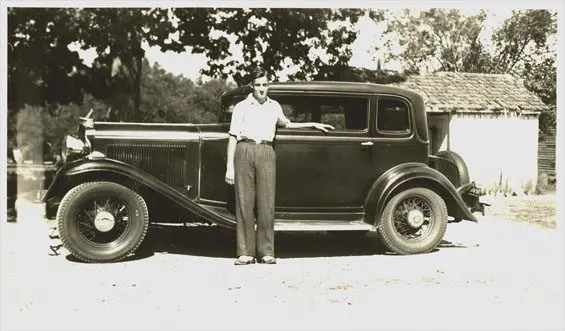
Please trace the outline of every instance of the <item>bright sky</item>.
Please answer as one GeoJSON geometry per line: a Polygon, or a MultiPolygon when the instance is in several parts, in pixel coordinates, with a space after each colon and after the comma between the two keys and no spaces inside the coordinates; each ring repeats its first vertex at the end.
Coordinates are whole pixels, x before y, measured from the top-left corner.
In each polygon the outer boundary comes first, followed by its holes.
{"type": "MultiPolygon", "coordinates": [[[[378,59],[383,57],[383,51],[374,51],[377,46],[382,49],[384,41],[381,37],[383,32],[386,27],[386,21],[377,24],[368,17],[362,17],[358,23],[357,27],[360,31],[357,39],[353,45],[353,55],[350,62],[352,66],[376,69],[378,59]]],[[[146,56],[151,64],[156,62],[167,71],[177,75],[181,74],[186,77],[195,80],[199,75],[199,70],[206,66],[206,57],[201,54],[192,54],[189,52],[180,53],[172,52],[161,52],[158,47],[149,47],[145,44],[146,56]]],[[[488,37],[491,33],[493,28],[497,27],[505,19],[511,15],[512,9],[505,6],[488,9],[489,14],[483,34],[483,42],[488,43],[488,37]]],[[[81,56],[88,66],[96,56],[94,49],[86,51],[81,51],[81,56]]],[[[480,8],[475,7],[457,6],[466,15],[473,15],[478,13],[480,8]]],[[[395,70],[400,69],[399,63],[388,63],[382,62],[383,69],[388,69],[395,70]]]]}

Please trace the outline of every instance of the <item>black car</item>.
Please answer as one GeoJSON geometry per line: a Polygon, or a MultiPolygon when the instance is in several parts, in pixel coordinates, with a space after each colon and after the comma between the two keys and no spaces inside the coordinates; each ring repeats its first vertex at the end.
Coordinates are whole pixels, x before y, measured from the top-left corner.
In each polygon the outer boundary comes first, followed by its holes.
{"type": "MultiPolygon", "coordinates": [[[[445,151],[435,155],[429,155],[428,129],[423,97],[411,91],[395,87],[366,83],[332,82],[290,82],[272,84],[268,95],[280,103],[286,116],[294,122],[315,121],[333,125],[336,129],[327,133],[312,129],[278,128],[274,143],[277,159],[276,214],[275,231],[377,231],[378,236],[391,251],[400,254],[426,253],[436,248],[444,235],[449,219],[477,221],[473,212],[482,210],[483,206],[479,201],[480,191],[469,179],[465,162],[454,152],[445,151]]],[[[120,260],[135,250],[142,243],[151,222],[184,222],[188,220],[212,222],[221,226],[234,228],[233,188],[225,183],[226,152],[231,106],[249,93],[248,88],[239,88],[223,94],[218,124],[165,124],[96,122],[84,117],[76,137],[66,136],[63,153],[64,163],[44,196],[48,218],[57,218],[61,239],[66,248],[79,259],[90,262],[108,262],[120,260]]]]}

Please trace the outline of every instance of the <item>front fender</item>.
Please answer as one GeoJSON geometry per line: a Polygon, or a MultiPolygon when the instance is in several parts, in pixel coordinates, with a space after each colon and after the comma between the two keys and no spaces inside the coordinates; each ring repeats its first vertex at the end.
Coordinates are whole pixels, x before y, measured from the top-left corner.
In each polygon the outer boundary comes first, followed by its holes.
{"type": "Polygon", "coordinates": [[[134,183],[151,189],[157,193],[189,211],[197,216],[223,226],[233,228],[235,225],[234,221],[216,213],[200,205],[156,178],[126,163],[112,159],[106,158],[90,158],[86,157],[66,164],[59,169],[52,182],[46,192],[42,197],[42,202],[47,202],[53,198],[62,197],[73,187],[83,182],[93,180],[102,180],[110,178],[117,178],[126,179],[134,183]]]}
{"type": "Polygon", "coordinates": [[[432,190],[441,196],[446,203],[449,215],[461,219],[478,222],[477,218],[470,212],[458,191],[449,180],[448,178],[438,171],[422,163],[405,163],[392,168],[386,172],[375,181],[365,202],[365,219],[376,225],[381,218],[386,204],[397,192],[413,187],[424,187],[432,190]]]}

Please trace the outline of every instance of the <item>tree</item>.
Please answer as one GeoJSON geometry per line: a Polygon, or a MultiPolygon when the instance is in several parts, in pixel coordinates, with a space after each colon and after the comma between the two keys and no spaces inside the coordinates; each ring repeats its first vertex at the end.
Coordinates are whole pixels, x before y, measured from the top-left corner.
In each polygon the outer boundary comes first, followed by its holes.
{"type": "Polygon", "coordinates": [[[158,9],[145,10],[132,8],[25,8],[9,7],[8,12],[8,41],[12,47],[8,55],[8,98],[10,109],[19,109],[26,104],[41,105],[56,103],[82,102],[83,92],[87,91],[98,97],[106,98],[111,101],[121,94],[127,94],[124,102],[113,106],[125,109],[124,116],[132,118],[134,109],[139,105],[139,93],[137,93],[139,82],[139,72],[143,52],[140,45],[142,40],[148,40],[150,44],[166,43],[165,39],[171,29],[170,23],[166,18],[166,11],[158,9]],[[89,68],[84,65],[77,52],[69,50],[68,46],[76,42],[84,49],[95,47],[99,55],[93,67],[89,68]]]}
{"type": "Polygon", "coordinates": [[[546,10],[528,10],[524,11],[515,11],[495,32],[492,39],[496,47],[496,51],[493,57],[491,71],[497,73],[510,73],[523,79],[526,87],[551,108],[540,115],[540,133],[547,133],[556,127],[556,115],[557,59],[556,46],[557,40],[556,36],[557,30],[557,13],[546,10]]]}
{"type": "Polygon", "coordinates": [[[304,9],[176,8],[172,9],[154,8],[9,8],[8,40],[13,49],[9,55],[9,108],[18,109],[27,103],[34,104],[80,102],[84,91],[110,103],[115,111],[120,111],[120,118],[127,121],[140,120],[137,111],[141,104],[140,87],[143,53],[141,45],[145,42],[150,46],[158,46],[164,51],[182,52],[188,49],[195,53],[207,54],[209,67],[201,72],[214,78],[232,77],[241,84],[251,70],[259,61],[273,74],[289,65],[297,65],[301,68],[294,76],[301,79],[315,73],[319,64],[344,65],[352,55],[348,46],[356,37],[352,25],[364,11],[357,9],[304,9]],[[98,55],[91,68],[84,66],[77,53],[68,49],[68,44],[78,43],[83,50],[94,48],[98,55]],[[239,59],[231,53],[230,45],[241,46],[243,59],[239,59]],[[332,20],[343,23],[330,28],[332,20]]]}
{"type": "Polygon", "coordinates": [[[158,8],[145,9],[141,8],[86,8],[81,10],[77,22],[81,29],[77,38],[83,49],[95,48],[98,56],[95,62],[96,71],[91,74],[92,79],[90,89],[95,96],[105,98],[119,114],[120,118],[126,121],[135,121],[140,119],[138,113],[141,101],[140,88],[142,64],[144,57],[143,42],[147,42],[149,46],[160,46],[164,47],[170,44],[170,36],[174,31],[174,26],[168,9],[158,8]]]}
{"type": "Polygon", "coordinates": [[[193,83],[190,79],[168,73],[156,63],[151,67],[146,59],[143,65],[141,85],[142,95],[141,99],[140,114],[141,121],[146,122],[191,123],[214,123],[220,106],[220,96],[229,86],[224,81],[212,80],[204,83],[200,82],[193,83]]]}
{"type": "Polygon", "coordinates": [[[79,121],[79,117],[87,114],[90,110],[94,111],[92,117],[96,120],[104,120],[106,117],[108,105],[94,98],[91,95],[87,94],[80,99],[84,100],[79,104],[72,102],[64,105],[58,104],[47,104],[43,106],[32,106],[28,105],[17,110],[12,110],[12,116],[8,116],[8,122],[7,124],[9,145],[20,148],[26,159],[32,159],[39,163],[47,150],[43,150],[46,145],[51,145],[50,152],[53,154],[59,154],[61,150],[61,145],[65,135],[75,133],[79,121]]]}
{"type": "MultiPolygon", "coordinates": [[[[323,65],[338,66],[346,64],[351,56],[350,44],[356,39],[356,32],[352,27],[365,11],[360,9],[274,9],[256,8],[247,9],[237,8],[208,9],[174,8],[174,15],[179,18],[178,28],[180,45],[192,46],[192,53],[204,53],[208,59],[208,67],[202,73],[209,76],[225,79],[231,76],[240,85],[248,81],[248,75],[256,65],[262,65],[270,74],[275,74],[294,65],[299,66],[299,70],[291,78],[304,79],[317,72],[317,68],[323,65]],[[234,44],[241,48],[242,58],[233,55],[232,48],[234,44]],[[204,22],[200,25],[194,26],[193,21],[204,22]],[[331,27],[330,22],[342,23],[331,27]]],[[[376,19],[382,19],[374,10],[371,15],[376,19]]]]}
{"type": "Polygon", "coordinates": [[[505,73],[514,73],[522,75],[527,66],[536,66],[538,61],[542,62],[549,56],[555,55],[554,45],[550,42],[551,36],[555,36],[557,29],[556,21],[557,17],[556,12],[551,12],[547,10],[528,10],[524,11],[514,11],[511,17],[505,20],[499,28],[494,33],[492,37],[495,49],[494,55],[491,64],[490,72],[505,73]]]}
{"type": "MultiPolygon", "coordinates": [[[[391,20],[385,33],[393,35],[403,50],[400,54],[389,53],[387,58],[401,61],[404,65],[407,72],[417,73],[423,70],[478,72],[482,71],[486,60],[483,54],[483,47],[480,42],[479,36],[486,18],[486,13],[482,11],[477,15],[465,17],[456,9],[431,9],[427,11],[421,11],[417,17],[411,10],[405,10],[401,16],[391,20]]],[[[392,48],[392,42],[388,41],[387,47],[392,48]]]]}
{"type": "Polygon", "coordinates": [[[34,105],[43,105],[47,103],[67,103],[81,100],[85,83],[85,75],[79,75],[85,68],[77,52],[70,51],[67,45],[75,40],[76,29],[75,18],[78,14],[76,9],[46,8],[22,8],[8,7],[8,42],[10,46],[8,54],[8,109],[21,109],[25,104],[34,105]]]}

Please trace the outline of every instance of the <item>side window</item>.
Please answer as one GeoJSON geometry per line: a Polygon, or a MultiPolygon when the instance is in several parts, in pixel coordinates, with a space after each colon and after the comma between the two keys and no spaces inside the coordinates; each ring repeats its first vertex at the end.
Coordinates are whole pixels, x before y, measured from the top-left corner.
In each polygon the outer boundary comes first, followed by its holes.
{"type": "Polygon", "coordinates": [[[239,96],[232,98],[229,100],[222,100],[222,103],[220,107],[220,111],[218,117],[218,123],[230,123],[233,111],[234,108],[237,103],[243,100],[246,96],[239,96]]]}
{"type": "MultiPolygon", "coordinates": [[[[284,115],[293,122],[297,122],[301,123],[313,121],[312,117],[313,113],[311,108],[308,104],[304,103],[296,103],[287,102],[283,103],[280,103],[283,110],[284,115]]],[[[285,101],[289,100],[285,98],[285,101]]]]}
{"type": "Polygon", "coordinates": [[[368,99],[360,97],[341,97],[319,96],[273,96],[281,105],[285,116],[294,122],[318,122],[334,126],[336,130],[359,131],[367,130],[368,103],[368,99]]]}
{"type": "Polygon", "coordinates": [[[386,98],[382,98],[378,100],[377,123],[377,131],[396,133],[404,133],[409,132],[410,128],[409,117],[409,110],[408,106],[405,102],[398,99],[386,98]]]}

